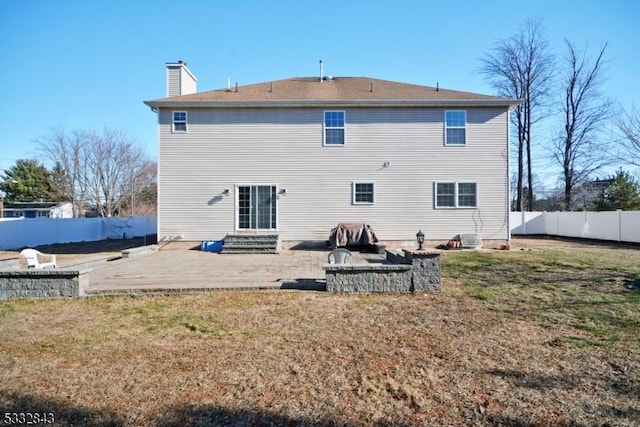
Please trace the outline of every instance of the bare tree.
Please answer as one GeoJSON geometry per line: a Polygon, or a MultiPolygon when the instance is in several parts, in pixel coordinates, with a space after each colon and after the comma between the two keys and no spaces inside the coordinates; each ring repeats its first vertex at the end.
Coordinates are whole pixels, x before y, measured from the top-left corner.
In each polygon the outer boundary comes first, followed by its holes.
{"type": "Polygon", "coordinates": [[[598,136],[602,135],[603,125],[609,119],[613,104],[598,91],[604,78],[603,71],[604,63],[603,59],[607,44],[602,48],[594,61],[589,61],[585,52],[579,53],[571,43],[566,41],[568,51],[566,59],[567,69],[563,82],[563,99],[562,110],[564,123],[562,131],[555,141],[554,148],[554,157],[562,167],[564,188],[564,210],[571,210],[574,189],[583,183],[597,170],[608,163],[606,152],[605,141],[598,140],[598,136]]]}
{"type": "Polygon", "coordinates": [[[106,128],[101,134],[91,133],[91,148],[87,153],[87,186],[90,197],[94,204],[99,215],[104,217],[116,215],[119,211],[123,202],[130,193],[131,183],[144,165],[145,159],[143,151],[135,144],[135,140],[128,135],[124,131],[106,128]]]}
{"type": "Polygon", "coordinates": [[[85,177],[86,171],[86,161],[85,154],[89,138],[87,132],[76,131],[68,135],[63,128],[54,128],[50,135],[37,139],[36,142],[45,158],[54,164],[54,179],[59,186],[64,198],[72,203],[74,217],[82,216],[83,210],[83,203],[86,199],[87,189],[85,177]]]}
{"type": "Polygon", "coordinates": [[[136,215],[157,215],[157,162],[146,161],[137,174],[131,179],[128,197],[122,202],[120,212],[121,214],[136,215]]]}
{"type": "Polygon", "coordinates": [[[49,161],[56,165],[57,178],[74,203],[74,216],[81,216],[88,202],[95,208],[98,216],[113,216],[119,214],[124,200],[130,199],[135,187],[131,184],[148,163],[141,148],[137,144],[135,140],[122,130],[105,128],[101,133],[93,131],[77,131],[68,136],[62,129],[57,129],[49,136],[37,141],[42,152],[49,161]]]}
{"type": "Polygon", "coordinates": [[[633,107],[629,112],[622,111],[617,114],[614,121],[617,130],[621,139],[620,145],[623,151],[623,155],[619,156],[619,158],[637,167],[640,167],[640,112],[637,108],[633,107]]]}
{"type": "Polygon", "coordinates": [[[544,35],[541,20],[527,20],[518,34],[508,39],[500,41],[482,61],[480,72],[485,74],[499,95],[522,100],[521,104],[515,108],[512,118],[512,124],[517,135],[516,145],[517,149],[517,181],[516,210],[533,210],[534,193],[532,163],[532,126],[543,117],[543,111],[549,96],[554,65],[554,58],[544,35]],[[524,175],[525,163],[527,170],[527,178],[525,183],[524,175]],[[527,194],[523,194],[526,188],[527,194]]]}

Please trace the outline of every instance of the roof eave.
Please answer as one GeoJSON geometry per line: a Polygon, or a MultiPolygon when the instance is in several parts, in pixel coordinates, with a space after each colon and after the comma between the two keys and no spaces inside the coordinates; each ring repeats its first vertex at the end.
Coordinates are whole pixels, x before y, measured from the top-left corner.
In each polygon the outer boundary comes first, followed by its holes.
{"type": "Polygon", "coordinates": [[[515,107],[523,101],[514,99],[461,99],[419,100],[276,100],[239,100],[235,101],[205,100],[160,100],[144,101],[144,103],[153,109],[162,108],[306,108],[329,107],[333,108],[340,107],[370,107],[374,108],[391,107],[404,107],[408,108],[427,107],[505,107],[510,109],[515,107]]]}

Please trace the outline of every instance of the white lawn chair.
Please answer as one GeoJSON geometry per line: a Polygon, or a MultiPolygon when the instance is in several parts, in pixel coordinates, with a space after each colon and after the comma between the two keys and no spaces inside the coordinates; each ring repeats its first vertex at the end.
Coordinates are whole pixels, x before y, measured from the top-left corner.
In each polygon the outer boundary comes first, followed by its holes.
{"type": "Polygon", "coordinates": [[[328,256],[328,260],[329,264],[346,264],[349,260],[352,254],[349,250],[343,248],[339,248],[331,251],[328,256]]]}
{"type": "Polygon", "coordinates": [[[43,269],[49,267],[56,268],[57,264],[56,260],[56,256],[52,254],[44,254],[34,249],[25,249],[20,253],[27,260],[28,268],[43,269]],[[45,258],[49,261],[40,262],[40,258],[45,258]]]}

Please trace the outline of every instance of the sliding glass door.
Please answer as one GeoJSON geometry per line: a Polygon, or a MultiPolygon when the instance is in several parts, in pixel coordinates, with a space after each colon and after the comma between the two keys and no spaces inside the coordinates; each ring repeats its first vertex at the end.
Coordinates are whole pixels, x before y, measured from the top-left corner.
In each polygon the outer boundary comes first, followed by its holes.
{"type": "Polygon", "coordinates": [[[238,186],[238,229],[264,230],[273,230],[277,228],[277,191],[275,185],[254,185],[250,186],[238,186]]]}

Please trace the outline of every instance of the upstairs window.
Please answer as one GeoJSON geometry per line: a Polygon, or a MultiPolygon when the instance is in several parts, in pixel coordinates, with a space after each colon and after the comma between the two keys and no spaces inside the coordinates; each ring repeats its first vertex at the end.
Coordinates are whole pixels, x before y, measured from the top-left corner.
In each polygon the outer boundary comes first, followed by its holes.
{"type": "Polygon", "coordinates": [[[374,193],[374,183],[370,182],[353,182],[353,204],[373,204],[375,200],[374,193]]]}
{"type": "Polygon", "coordinates": [[[477,201],[477,184],[474,182],[437,182],[435,185],[435,208],[475,208],[478,206],[477,201]]]}
{"type": "Polygon", "coordinates": [[[445,145],[461,146],[466,144],[466,111],[462,110],[451,110],[449,111],[445,111],[445,145]]]}
{"type": "Polygon", "coordinates": [[[324,111],[324,145],[341,146],[345,145],[345,111],[324,111]]]}
{"type": "Polygon", "coordinates": [[[177,133],[182,133],[187,132],[187,111],[173,111],[172,116],[173,116],[172,121],[172,132],[177,133]]]}

